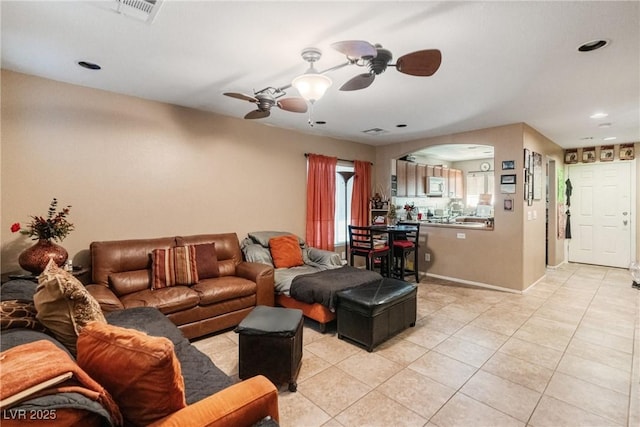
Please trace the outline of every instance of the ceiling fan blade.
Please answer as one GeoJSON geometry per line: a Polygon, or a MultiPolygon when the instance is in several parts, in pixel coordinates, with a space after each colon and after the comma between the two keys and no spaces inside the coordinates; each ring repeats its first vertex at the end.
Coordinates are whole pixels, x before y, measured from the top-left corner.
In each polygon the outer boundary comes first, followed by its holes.
{"type": "Polygon", "coordinates": [[[334,43],[330,46],[336,50],[342,53],[350,58],[363,58],[368,59],[376,57],[377,53],[377,50],[375,46],[365,41],[355,40],[349,40],[334,43]]]}
{"type": "Polygon", "coordinates": [[[241,93],[229,92],[225,92],[224,95],[238,99],[247,101],[257,103],[258,101],[255,97],[241,93]]]}
{"type": "Polygon", "coordinates": [[[434,49],[428,49],[414,52],[403,56],[398,59],[395,66],[396,66],[397,70],[403,73],[416,76],[431,76],[437,71],[440,66],[442,58],[440,50],[434,49]]]}
{"type": "Polygon", "coordinates": [[[277,106],[282,109],[287,111],[299,113],[305,113],[307,110],[307,104],[304,98],[296,97],[289,98],[285,98],[277,101],[277,106]]]}
{"type": "Polygon", "coordinates": [[[257,109],[250,112],[243,117],[246,119],[258,119],[265,118],[271,115],[269,110],[261,110],[257,109]]]}
{"type": "Polygon", "coordinates": [[[375,79],[375,74],[371,73],[365,73],[354,77],[345,83],[339,90],[342,91],[351,91],[358,90],[366,88],[372,84],[375,79]]]}

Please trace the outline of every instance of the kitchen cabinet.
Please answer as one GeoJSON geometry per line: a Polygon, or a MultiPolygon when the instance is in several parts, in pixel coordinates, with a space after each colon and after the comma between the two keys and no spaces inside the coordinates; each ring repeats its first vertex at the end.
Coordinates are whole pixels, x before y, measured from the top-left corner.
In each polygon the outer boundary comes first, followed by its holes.
{"type": "Polygon", "coordinates": [[[397,197],[407,197],[407,165],[409,162],[398,160],[396,162],[396,168],[397,190],[397,197]]]}
{"type": "Polygon", "coordinates": [[[448,194],[450,198],[455,198],[462,199],[464,196],[463,181],[463,174],[461,170],[449,169],[448,174],[448,194]]]}
{"type": "Polygon", "coordinates": [[[416,181],[417,163],[407,163],[406,168],[407,196],[408,197],[416,196],[416,181]]]}
{"type": "Polygon", "coordinates": [[[426,175],[427,173],[427,165],[421,164],[417,164],[416,173],[416,197],[426,197],[427,193],[426,175]]]}
{"type": "Polygon", "coordinates": [[[396,195],[399,197],[426,197],[426,187],[427,165],[404,161],[402,160],[396,160],[396,174],[397,188],[396,195]]]}

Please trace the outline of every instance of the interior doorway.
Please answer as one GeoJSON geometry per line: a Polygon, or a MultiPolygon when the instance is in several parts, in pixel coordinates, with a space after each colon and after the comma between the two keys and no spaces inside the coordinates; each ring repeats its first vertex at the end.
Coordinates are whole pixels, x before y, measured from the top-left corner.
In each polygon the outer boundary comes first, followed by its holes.
{"type": "Polygon", "coordinates": [[[601,162],[592,164],[581,164],[569,165],[567,177],[571,180],[572,188],[570,211],[571,238],[568,244],[568,261],[574,262],[624,268],[628,268],[632,254],[632,238],[635,228],[632,218],[636,218],[631,208],[635,202],[632,198],[632,183],[631,162],[601,162]]]}

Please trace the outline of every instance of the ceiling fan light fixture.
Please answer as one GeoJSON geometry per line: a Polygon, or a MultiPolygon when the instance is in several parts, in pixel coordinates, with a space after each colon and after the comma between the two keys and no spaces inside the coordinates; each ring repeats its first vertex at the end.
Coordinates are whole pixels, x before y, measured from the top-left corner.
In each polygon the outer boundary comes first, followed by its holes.
{"type": "Polygon", "coordinates": [[[327,76],[317,73],[312,64],[311,67],[303,74],[293,79],[292,86],[297,89],[301,97],[313,104],[313,103],[321,98],[332,84],[332,80],[327,76]]]}

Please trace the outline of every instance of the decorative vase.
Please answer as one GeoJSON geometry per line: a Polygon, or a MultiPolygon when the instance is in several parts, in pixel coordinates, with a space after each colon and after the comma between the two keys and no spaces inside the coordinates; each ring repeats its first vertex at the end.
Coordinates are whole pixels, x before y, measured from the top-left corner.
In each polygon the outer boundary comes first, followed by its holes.
{"type": "Polygon", "coordinates": [[[50,259],[53,259],[58,266],[63,266],[68,258],[68,252],[61,246],[46,239],[39,239],[37,243],[23,251],[20,255],[18,261],[22,268],[34,274],[39,274],[44,270],[50,259]]]}

